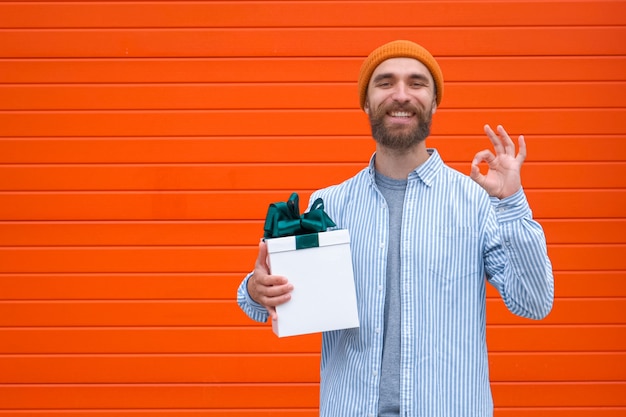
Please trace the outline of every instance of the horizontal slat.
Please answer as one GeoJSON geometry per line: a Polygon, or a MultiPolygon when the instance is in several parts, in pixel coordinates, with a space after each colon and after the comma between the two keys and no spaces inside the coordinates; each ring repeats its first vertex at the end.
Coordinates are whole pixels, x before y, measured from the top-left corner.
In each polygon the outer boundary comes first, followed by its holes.
{"type": "MultiPolygon", "coordinates": [[[[553,407],[545,408],[534,407],[530,408],[495,408],[493,417],[535,417],[539,414],[543,417],[623,417],[626,411],[624,407],[557,408],[553,407]]],[[[319,416],[318,408],[312,409],[238,409],[228,409],[228,417],[315,417],[319,416]]],[[[132,417],[182,417],[191,415],[224,417],[225,410],[212,410],[198,409],[194,410],[184,409],[173,410],[169,409],[163,410],[132,410],[132,417]]],[[[68,410],[45,410],[36,412],[38,416],[53,417],[67,417],[68,410]]],[[[72,417],[97,417],[102,416],[102,410],[75,411],[71,410],[72,417]]],[[[0,411],[0,417],[23,417],[24,413],[20,411],[0,411]]],[[[118,415],[121,411],[113,411],[118,415]]]]}
{"type": "Polygon", "coordinates": [[[262,325],[249,319],[238,307],[235,300],[236,288],[233,288],[233,297],[227,301],[196,301],[192,300],[180,301],[153,300],[147,301],[79,301],[71,302],[61,301],[39,302],[0,302],[0,326],[18,327],[27,326],[50,326],[54,327],[71,326],[214,326],[262,325]]]}
{"type": "MultiPolygon", "coordinates": [[[[263,234],[263,220],[255,221],[187,221],[141,222],[0,222],[0,246],[136,246],[181,245],[247,245],[256,245],[263,234]]],[[[556,244],[626,243],[626,219],[576,219],[566,220],[540,219],[549,245],[556,244]]],[[[307,206],[307,201],[301,203],[301,211],[307,206]]]]}
{"type": "MultiPolygon", "coordinates": [[[[238,164],[203,164],[173,165],[169,164],[131,165],[8,165],[0,166],[0,191],[65,191],[156,190],[279,190],[300,188],[315,189],[342,182],[362,170],[366,164],[362,163],[238,164]]],[[[545,188],[549,189],[568,188],[626,188],[626,157],[624,162],[571,163],[526,163],[523,168],[524,188],[529,189],[545,188]]],[[[462,163],[450,163],[450,167],[469,175],[470,161],[462,163]]]]}
{"type": "MultiPolygon", "coordinates": [[[[57,220],[61,221],[72,220],[263,220],[270,202],[285,201],[291,192],[298,193],[302,202],[308,201],[311,190],[291,189],[282,191],[218,192],[35,192],[28,193],[16,192],[0,192],[0,220],[21,221],[57,220]]],[[[613,190],[527,190],[526,193],[535,217],[540,219],[549,218],[557,219],[578,218],[623,218],[626,190],[617,189],[613,190]]]]}
{"type": "MultiPolygon", "coordinates": [[[[198,273],[178,274],[156,273],[150,274],[106,273],[84,274],[55,274],[51,273],[33,274],[0,274],[0,300],[187,300],[234,300],[235,292],[246,273],[252,270],[255,259],[248,259],[249,265],[240,272],[228,273],[198,273]]],[[[571,271],[567,272],[555,271],[555,290],[557,298],[598,297],[626,297],[626,271],[571,271]]],[[[491,286],[487,285],[487,294],[489,298],[499,298],[498,292],[491,286]]]]}
{"type": "MultiPolygon", "coordinates": [[[[0,137],[59,136],[79,137],[90,136],[165,136],[188,135],[242,136],[249,135],[256,136],[347,135],[370,135],[370,128],[365,114],[359,110],[291,110],[271,111],[267,110],[208,111],[97,111],[67,112],[0,112],[0,137]]],[[[502,124],[511,132],[523,132],[527,135],[571,134],[576,135],[621,134],[626,131],[626,108],[620,109],[559,109],[505,110],[498,109],[480,110],[439,110],[433,119],[433,134],[444,135],[476,134],[483,131],[484,123],[502,124]]]]}
{"type": "MultiPolygon", "coordinates": [[[[374,149],[374,141],[369,137],[292,137],[286,138],[274,137],[244,138],[246,137],[198,138],[173,137],[167,138],[80,138],[72,139],[62,138],[36,139],[20,138],[0,139],[0,162],[5,163],[119,163],[172,162],[197,163],[202,161],[206,163],[287,162],[314,162],[324,160],[330,162],[359,162],[365,166],[374,149]],[[350,153],[342,154],[326,151],[333,146],[342,149],[350,149],[350,153]]],[[[614,139],[598,139],[610,147],[619,147],[621,143],[614,139]]]]}
{"type": "MultiPolygon", "coordinates": [[[[185,247],[178,246],[160,247],[36,247],[0,248],[0,273],[56,273],[137,272],[141,273],[180,272],[236,272],[248,269],[256,258],[257,250],[256,246],[213,247],[209,246],[185,247]]],[[[549,253],[554,269],[558,271],[579,270],[626,270],[625,245],[584,245],[554,245],[549,248],[549,253]]]]}
{"type": "MultiPolygon", "coordinates": [[[[319,381],[319,354],[265,355],[205,355],[190,354],[184,355],[0,355],[0,384],[27,383],[43,384],[48,383],[189,383],[212,382],[216,383],[291,382],[311,383],[319,381]]],[[[626,353],[492,353],[489,357],[492,381],[547,381],[559,382],[572,381],[621,381],[626,370],[626,353]]]]}
{"type": "Polygon", "coordinates": [[[626,219],[600,220],[602,219],[582,220],[555,220],[541,219],[539,221],[543,228],[549,245],[553,244],[562,243],[568,244],[575,243],[626,243],[626,219]]]}
{"type": "Polygon", "coordinates": [[[544,408],[534,408],[528,407],[522,408],[512,407],[510,408],[503,408],[495,409],[494,417],[535,417],[539,415],[543,417],[623,417],[626,412],[626,407],[595,407],[571,408],[567,407],[561,408],[550,407],[544,408]]]}
{"type": "MultiPolygon", "coordinates": [[[[171,59],[147,58],[136,59],[125,57],[121,59],[93,59],[85,58],[63,59],[0,59],[1,83],[174,83],[178,82],[191,83],[270,82],[348,82],[355,86],[363,57],[309,58],[247,58],[243,57],[221,58],[181,58],[171,59]]],[[[576,56],[472,57],[438,57],[446,81],[482,82],[547,81],[559,82],[572,81],[625,81],[626,56],[603,56],[581,57],[576,56]]]]}
{"type": "MultiPolygon", "coordinates": [[[[152,137],[136,138],[125,137],[109,138],[0,138],[0,163],[146,163],[150,162],[173,163],[227,163],[280,162],[289,163],[326,161],[331,162],[358,162],[365,167],[374,150],[375,146],[372,137],[334,136],[246,137],[209,137],[199,138],[179,137],[157,138],[152,137]],[[349,152],[328,152],[332,148],[349,150],[349,152]]],[[[612,150],[610,157],[614,159],[621,147],[626,153],[626,144],[621,137],[593,137],[594,142],[602,144],[599,151],[606,147],[612,150]]],[[[467,143],[475,144],[480,141],[485,147],[485,138],[471,137],[463,140],[447,138],[446,142],[467,143]]],[[[567,138],[576,143],[586,143],[591,137],[577,138],[567,138]]],[[[547,152],[559,145],[550,148],[550,140],[546,142],[547,152]]],[[[529,139],[528,148],[533,145],[529,139]]],[[[456,148],[450,145],[450,151],[456,148]]],[[[466,161],[471,161],[471,157],[467,157],[466,161]]]]}
{"type": "Polygon", "coordinates": [[[591,271],[573,271],[563,272],[557,271],[554,273],[555,285],[555,292],[556,296],[564,298],[573,297],[622,297],[626,296],[626,271],[613,271],[609,272],[591,271]],[[602,289],[606,283],[607,288],[602,289]]]}
{"type": "MultiPolygon", "coordinates": [[[[271,331],[268,324],[253,322],[239,308],[235,300],[236,288],[233,289],[232,299],[227,301],[203,301],[199,300],[173,301],[162,300],[136,301],[0,301],[0,327],[53,327],[138,326],[259,326],[271,331]]],[[[551,324],[590,324],[621,325],[626,324],[626,298],[577,298],[575,299],[556,299],[551,314],[540,323],[551,324]]],[[[538,322],[516,316],[509,312],[500,299],[487,299],[488,312],[487,321],[488,325],[535,324],[538,322]]]]}
{"type": "Polygon", "coordinates": [[[560,25],[614,25],[625,24],[626,7],[622,2],[593,1],[546,1],[541,4],[542,13],[536,13],[536,4],[528,1],[505,2],[491,1],[478,2],[448,1],[419,3],[394,1],[364,2],[357,7],[348,1],[232,2],[184,2],[180,4],[151,2],[111,3],[94,2],[33,4],[25,3],[1,5],[0,10],[0,28],[55,28],[114,27],[118,28],[159,27],[229,27],[233,28],[250,27],[350,27],[379,26],[381,22],[380,15],[389,16],[385,21],[386,26],[415,26],[415,17],[431,26],[464,26],[519,25],[523,26],[555,24],[556,16],[560,25]],[[63,19],[49,19],[54,15],[63,16],[63,19]]]}
{"type": "MultiPolygon", "coordinates": [[[[543,417],[623,417],[626,408],[617,408],[613,407],[605,408],[592,407],[592,408],[495,408],[494,417],[535,417],[539,414],[543,417]]],[[[316,417],[320,412],[316,409],[234,409],[228,410],[228,417],[316,417]]],[[[143,410],[131,412],[134,417],[177,417],[193,415],[212,416],[224,416],[224,410],[196,410],[181,409],[177,410],[161,410],[149,411],[143,410]]],[[[46,410],[40,411],[36,415],[51,417],[67,416],[68,410],[46,410]]],[[[72,417],[93,417],[102,415],[102,411],[98,410],[88,411],[72,411],[72,417]]],[[[0,417],[23,417],[23,411],[0,411],[0,417]]]]}
{"type": "Polygon", "coordinates": [[[22,329],[0,328],[0,354],[60,354],[85,353],[91,354],[132,353],[143,354],[174,353],[319,353],[321,345],[321,334],[305,335],[297,337],[279,338],[268,328],[219,328],[203,327],[141,328],[26,328],[22,329]]]}
{"type": "MultiPolygon", "coordinates": [[[[184,407],[197,408],[212,407],[216,408],[261,407],[293,407],[299,405],[305,407],[314,407],[318,405],[319,387],[317,383],[301,384],[186,384],[182,385],[170,384],[140,385],[123,384],[107,385],[67,385],[63,384],[47,385],[0,385],[0,409],[25,408],[40,410],[51,409],[124,409],[175,408],[184,407]]],[[[496,382],[491,385],[496,408],[501,407],[555,407],[626,406],[626,402],[622,394],[626,386],[625,382],[552,382],[514,383],[496,382]]]]}
{"type": "MultiPolygon", "coordinates": [[[[16,223],[0,222],[0,246],[62,246],[137,245],[141,246],[156,245],[220,245],[224,246],[239,245],[257,245],[263,234],[264,220],[255,221],[225,221],[221,222],[209,221],[185,222],[89,222],[85,223],[61,222],[38,222],[16,223]]],[[[597,224],[598,229],[621,230],[622,226],[618,221],[608,221],[606,222],[593,222],[589,227],[593,228],[597,224]]],[[[307,202],[301,203],[301,210],[305,209],[307,202]]],[[[580,228],[586,228],[583,223],[580,228]]],[[[571,228],[565,228],[564,233],[571,228]]]]}
{"type": "Polygon", "coordinates": [[[618,382],[603,382],[543,383],[539,382],[527,383],[511,382],[513,383],[497,382],[492,384],[492,392],[496,408],[501,407],[588,407],[596,406],[605,407],[615,407],[626,406],[626,398],[622,395],[626,387],[626,381],[618,382]]]}
{"type": "MultiPolygon", "coordinates": [[[[571,324],[575,325],[594,324],[619,324],[621,325],[626,323],[626,299],[622,298],[600,298],[582,297],[580,298],[565,298],[555,299],[552,310],[547,317],[542,320],[541,323],[550,324],[571,324]]],[[[487,305],[488,313],[487,320],[488,324],[528,324],[533,322],[527,319],[516,316],[509,312],[501,299],[487,299],[487,305]]]]}
{"type": "MultiPolygon", "coordinates": [[[[35,300],[39,299],[56,300],[126,300],[130,299],[141,300],[192,300],[197,299],[234,300],[236,290],[245,275],[253,269],[255,258],[249,260],[249,264],[242,271],[233,273],[197,273],[177,274],[165,273],[139,274],[109,274],[105,273],[85,274],[0,274],[0,299],[9,300],[35,300]]],[[[616,288],[621,288],[621,283],[626,281],[607,273],[596,275],[592,275],[613,283],[616,288]]],[[[626,296],[626,285],[624,285],[624,296],[626,296]]]]}
{"type": "MultiPolygon", "coordinates": [[[[279,339],[268,328],[214,328],[210,327],[130,328],[0,328],[0,354],[85,354],[138,353],[142,354],[173,353],[319,353],[321,342],[319,334],[279,339]]],[[[565,352],[626,351],[626,325],[617,326],[595,325],[576,325],[564,326],[539,324],[535,325],[494,325],[487,328],[487,340],[490,352],[565,352]]]]}
{"type": "MultiPolygon", "coordinates": [[[[565,108],[588,107],[598,108],[607,107],[624,107],[626,103],[626,83],[584,83],[551,82],[547,83],[446,83],[443,105],[446,109],[459,108],[531,108],[539,106],[543,108],[565,108]],[[540,104],[536,101],[540,96],[540,104]]],[[[349,94],[346,98],[346,105],[350,97],[349,94]]]]}
{"type": "MultiPolygon", "coordinates": [[[[487,339],[489,352],[561,352],[626,351],[626,326],[602,326],[580,325],[561,326],[553,325],[531,325],[501,326],[495,325],[487,328],[487,339]]],[[[557,309],[560,302],[557,301],[557,309]]]]}
{"type": "Polygon", "coordinates": [[[626,351],[617,353],[554,353],[550,354],[538,353],[497,353],[489,355],[491,381],[503,381],[507,382],[522,381],[622,381],[626,372],[626,351]]]}
{"type": "Polygon", "coordinates": [[[562,271],[607,270],[626,270],[626,259],[624,255],[626,252],[626,245],[619,244],[613,245],[579,245],[553,245],[549,247],[548,252],[554,270],[562,271]],[[603,264],[603,266],[598,265],[598,263],[603,264]]]}
{"type": "Polygon", "coordinates": [[[589,218],[612,217],[623,218],[624,212],[624,203],[626,200],[626,190],[621,189],[611,190],[579,190],[530,190],[526,192],[531,207],[536,218],[589,218]],[[593,199],[594,204],[609,204],[614,206],[610,209],[602,210],[594,208],[589,205],[589,198],[593,199]],[[583,196],[587,197],[585,202],[581,201],[583,196]]]}
{"type": "Polygon", "coordinates": [[[313,28],[259,29],[241,28],[236,30],[224,29],[75,29],[69,30],[42,29],[34,30],[4,29],[0,38],[0,58],[65,58],[88,57],[97,58],[144,57],[273,57],[310,57],[365,56],[382,43],[394,39],[419,39],[436,56],[483,56],[506,55],[516,56],[539,55],[563,56],[572,55],[622,55],[626,53],[626,45],[620,41],[626,34],[626,26],[589,26],[573,27],[551,26],[527,27],[431,27],[413,26],[401,28],[391,27],[373,28],[313,28]]]}
{"type": "Polygon", "coordinates": [[[157,272],[236,272],[249,267],[256,256],[256,247],[188,247],[172,246],[170,247],[115,247],[103,248],[99,247],[41,248],[0,249],[0,272],[157,272]]]}
{"type": "MultiPolygon", "coordinates": [[[[236,84],[108,84],[80,85],[66,84],[44,85],[0,85],[0,110],[129,110],[136,109],[153,110],[262,109],[355,109],[358,105],[356,83],[329,84],[323,83],[296,84],[292,83],[270,84],[260,84],[243,82],[236,84]]],[[[446,109],[463,108],[531,108],[539,106],[543,108],[597,108],[626,107],[626,82],[582,83],[563,82],[537,83],[451,83],[446,84],[444,105],[446,109]]]]}
{"type": "MultiPolygon", "coordinates": [[[[246,409],[236,408],[227,410],[219,409],[189,409],[185,408],[183,409],[127,410],[118,410],[110,411],[110,413],[118,415],[122,414],[126,412],[134,417],[179,417],[196,416],[223,417],[227,411],[227,417],[315,417],[319,416],[319,412],[318,408],[298,408],[276,409],[272,408],[254,409],[246,409]]],[[[71,410],[71,417],[101,417],[103,414],[103,410],[71,410]]],[[[69,410],[45,410],[36,412],[38,416],[53,417],[67,417],[69,410]]],[[[6,411],[0,410],[0,417],[23,417],[25,413],[21,410],[17,411],[6,411]]],[[[611,415],[607,414],[596,414],[594,415],[577,415],[573,417],[622,417],[616,414],[611,415]]]]}
{"type": "Polygon", "coordinates": [[[220,192],[166,193],[162,192],[146,193],[0,193],[0,220],[79,220],[98,219],[136,220],[140,219],[165,220],[179,219],[216,220],[248,219],[261,220],[265,218],[268,206],[272,202],[285,200],[291,192],[298,192],[301,201],[308,201],[311,192],[296,189],[282,192],[264,192],[244,193],[220,192]]]}
{"type": "MultiPolygon", "coordinates": [[[[157,138],[151,137],[133,138],[127,137],[105,138],[0,138],[0,163],[10,164],[83,163],[267,163],[283,163],[354,162],[365,166],[374,150],[374,140],[369,136],[330,136],[251,137],[208,137],[200,138],[178,137],[157,138]]],[[[564,162],[625,161],[626,143],[622,135],[550,136],[538,134],[525,134],[528,151],[527,162],[564,162]],[[593,153],[588,148],[590,143],[594,144],[593,153]]],[[[427,146],[437,148],[446,162],[453,163],[469,164],[476,152],[490,146],[486,137],[477,132],[472,135],[454,136],[431,135],[427,141],[427,146]]],[[[514,138],[525,130],[508,130],[514,138]]]]}
{"type": "Polygon", "coordinates": [[[42,355],[0,355],[0,384],[11,383],[233,383],[246,382],[250,383],[267,382],[283,383],[287,382],[310,383],[319,382],[319,354],[301,354],[281,355],[277,354],[257,355],[233,355],[229,354],[217,355],[186,354],[186,355],[61,355],[46,356],[42,355]]]}
{"type": "MultiPolygon", "coordinates": [[[[261,164],[179,165],[112,165],[88,166],[84,165],[46,166],[0,166],[0,190],[18,191],[77,190],[254,190],[272,189],[279,190],[300,188],[311,189],[321,188],[330,184],[338,183],[354,175],[364,168],[364,163],[350,163],[346,164],[261,164]]],[[[626,173],[626,161],[622,166],[615,164],[597,164],[599,169],[626,173]]],[[[307,208],[304,200],[302,209],[307,208]]],[[[623,183],[626,187],[626,177],[623,183]]]]}
{"type": "Polygon", "coordinates": [[[230,384],[130,385],[28,385],[24,386],[8,385],[0,385],[0,409],[22,408],[35,409],[87,409],[98,408],[102,409],[199,408],[232,409],[264,407],[268,408],[317,407],[319,403],[319,384],[315,383],[275,384],[230,384]]]}

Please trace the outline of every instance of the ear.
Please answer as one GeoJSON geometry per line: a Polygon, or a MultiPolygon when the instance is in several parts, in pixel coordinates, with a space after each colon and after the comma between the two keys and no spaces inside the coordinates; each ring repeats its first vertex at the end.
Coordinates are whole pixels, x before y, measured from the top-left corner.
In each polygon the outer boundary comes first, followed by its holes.
{"type": "Polygon", "coordinates": [[[434,115],[435,114],[437,109],[437,106],[436,97],[433,101],[432,109],[431,111],[431,115],[434,115]]]}
{"type": "Polygon", "coordinates": [[[370,110],[369,99],[366,99],[363,108],[364,112],[368,115],[370,114],[370,110]]]}

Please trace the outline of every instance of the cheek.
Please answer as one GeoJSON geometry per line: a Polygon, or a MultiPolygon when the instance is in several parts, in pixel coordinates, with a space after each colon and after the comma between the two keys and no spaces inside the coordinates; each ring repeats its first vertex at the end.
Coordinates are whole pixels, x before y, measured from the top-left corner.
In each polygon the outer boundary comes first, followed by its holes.
{"type": "Polygon", "coordinates": [[[388,102],[383,99],[384,100],[376,100],[376,97],[372,100],[368,99],[367,103],[367,108],[368,114],[372,115],[377,114],[382,112],[386,112],[386,110],[389,106],[391,103],[388,102]]]}

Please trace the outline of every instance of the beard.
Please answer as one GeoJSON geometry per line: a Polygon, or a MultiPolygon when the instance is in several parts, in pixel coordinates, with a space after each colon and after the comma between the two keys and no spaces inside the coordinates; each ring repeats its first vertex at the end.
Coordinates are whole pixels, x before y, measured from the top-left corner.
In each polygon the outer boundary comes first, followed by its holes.
{"type": "Polygon", "coordinates": [[[428,109],[419,108],[411,104],[395,104],[387,107],[383,106],[378,107],[375,111],[371,112],[369,116],[372,134],[373,137],[377,143],[385,147],[393,150],[402,151],[409,149],[422,142],[429,136],[432,119],[432,107],[428,109]],[[415,126],[411,125],[389,126],[385,124],[385,114],[397,111],[405,111],[414,113],[418,122],[415,126]]]}

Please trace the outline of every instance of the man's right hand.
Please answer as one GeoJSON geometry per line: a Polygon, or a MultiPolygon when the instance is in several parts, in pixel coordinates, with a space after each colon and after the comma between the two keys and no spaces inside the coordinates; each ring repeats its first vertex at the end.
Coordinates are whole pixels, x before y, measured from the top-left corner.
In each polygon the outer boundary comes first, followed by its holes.
{"type": "Polygon", "coordinates": [[[279,276],[271,275],[267,261],[268,252],[266,243],[261,241],[259,245],[259,251],[253,274],[248,281],[247,289],[249,294],[252,299],[263,306],[267,309],[272,320],[277,320],[276,306],[284,303],[290,300],[293,287],[285,277],[279,276]]]}

